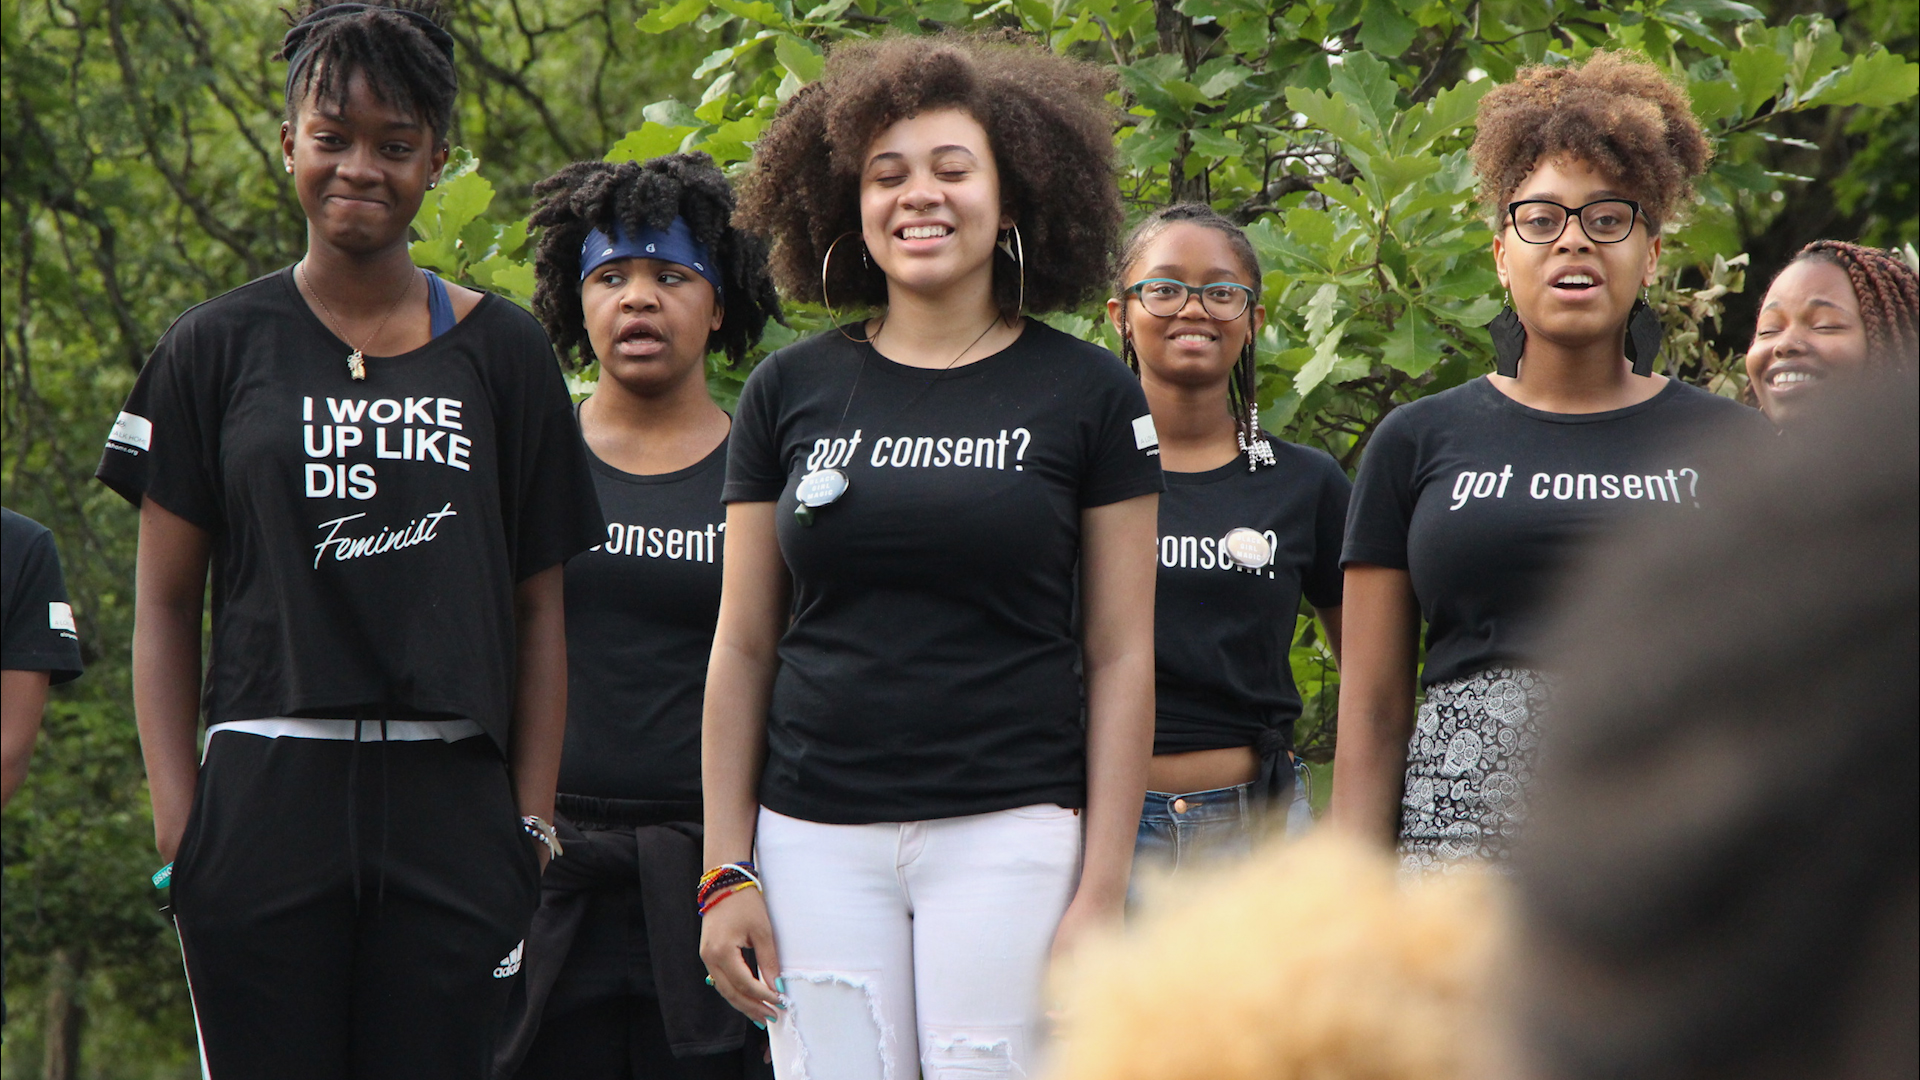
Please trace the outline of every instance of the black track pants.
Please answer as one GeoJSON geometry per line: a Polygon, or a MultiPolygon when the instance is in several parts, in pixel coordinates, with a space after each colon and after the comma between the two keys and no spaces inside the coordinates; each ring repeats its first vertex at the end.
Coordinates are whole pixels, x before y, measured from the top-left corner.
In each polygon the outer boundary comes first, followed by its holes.
{"type": "Polygon", "coordinates": [[[171,891],[210,1080],[480,1080],[486,1075],[509,987],[519,968],[519,948],[538,900],[538,863],[534,843],[522,830],[504,763],[489,740],[364,743],[219,732],[212,736],[191,816],[175,861],[171,891]]]}

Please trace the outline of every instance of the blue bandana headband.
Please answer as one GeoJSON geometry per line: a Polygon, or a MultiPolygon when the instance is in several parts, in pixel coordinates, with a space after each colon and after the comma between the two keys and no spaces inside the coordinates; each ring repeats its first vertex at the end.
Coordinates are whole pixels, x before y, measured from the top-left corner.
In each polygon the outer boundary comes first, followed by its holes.
{"type": "Polygon", "coordinates": [[[630,235],[617,224],[611,236],[597,229],[590,230],[583,242],[580,261],[582,282],[596,269],[608,262],[626,258],[645,258],[686,266],[709,282],[715,291],[717,301],[724,295],[720,273],[709,252],[695,238],[683,219],[676,217],[665,231],[645,227],[630,235]]]}

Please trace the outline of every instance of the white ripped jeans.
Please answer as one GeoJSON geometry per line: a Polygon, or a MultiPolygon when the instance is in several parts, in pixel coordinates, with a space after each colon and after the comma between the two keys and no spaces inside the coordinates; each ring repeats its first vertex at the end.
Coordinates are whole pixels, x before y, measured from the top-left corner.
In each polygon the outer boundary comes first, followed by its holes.
{"type": "Polygon", "coordinates": [[[1044,1009],[1042,991],[1054,933],[1078,883],[1082,839],[1081,819],[1074,811],[1047,804],[969,816],[917,822],[853,825],[815,823],[759,810],[757,853],[789,1007],[769,1029],[778,1080],[966,1080],[1037,1075],[1044,1009]]]}

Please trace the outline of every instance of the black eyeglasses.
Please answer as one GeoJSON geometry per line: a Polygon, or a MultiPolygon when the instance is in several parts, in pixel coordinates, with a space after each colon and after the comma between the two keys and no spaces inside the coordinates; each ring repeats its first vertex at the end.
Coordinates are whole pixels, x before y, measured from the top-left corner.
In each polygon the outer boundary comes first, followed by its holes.
{"type": "Polygon", "coordinates": [[[1550,200],[1532,199],[1509,203],[1507,210],[1515,232],[1524,242],[1535,244],[1553,244],[1562,237],[1570,220],[1577,216],[1587,237],[1595,243],[1610,244],[1624,241],[1631,234],[1635,220],[1643,213],[1637,202],[1623,199],[1598,200],[1577,208],[1569,207],[1550,200]]]}
{"type": "Polygon", "coordinates": [[[1126,292],[1137,296],[1148,313],[1158,318],[1169,318],[1178,314],[1186,305],[1191,296],[1199,295],[1204,312],[1210,317],[1223,322],[1235,320],[1251,306],[1253,290],[1245,285],[1229,282],[1219,282],[1196,286],[1172,279],[1155,278],[1141,280],[1127,287],[1126,292]]]}

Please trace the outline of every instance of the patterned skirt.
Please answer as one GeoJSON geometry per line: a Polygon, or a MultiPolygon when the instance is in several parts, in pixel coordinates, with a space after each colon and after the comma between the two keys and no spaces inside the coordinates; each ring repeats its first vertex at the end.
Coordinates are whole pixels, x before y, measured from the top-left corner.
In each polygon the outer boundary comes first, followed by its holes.
{"type": "Polygon", "coordinates": [[[1443,870],[1469,859],[1504,865],[1519,831],[1525,789],[1530,785],[1540,720],[1549,702],[1549,686],[1543,674],[1529,669],[1496,668],[1430,687],[1419,709],[1406,769],[1399,846],[1403,867],[1409,870],[1443,870]]]}

